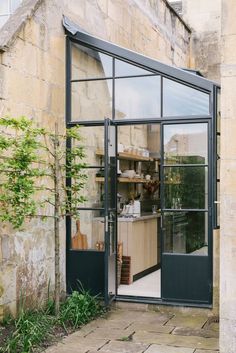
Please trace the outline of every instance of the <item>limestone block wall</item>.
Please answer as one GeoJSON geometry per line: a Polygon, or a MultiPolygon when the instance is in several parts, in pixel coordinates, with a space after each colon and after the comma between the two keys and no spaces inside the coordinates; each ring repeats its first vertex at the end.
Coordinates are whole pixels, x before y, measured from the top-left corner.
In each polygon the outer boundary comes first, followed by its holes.
{"type": "Polygon", "coordinates": [[[221,61],[220,50],[220,45],[221,37],[220,39],[221,17],[221,0],[208,1],[204,0],[183,0],[182,3],[183,18],[190,26],[192,30],[191,43],[191,55],[190,64],[193,69],[200,70],[203,75],[207,78],[220,82],[220,65],[221,61]]]}
{"type": "Polygon", "coordinates": [[[236,269],[236,239],[235,235],[236,223],[235,213],[236,209],[236,143],[235,139],[236,123],[236,106],[235,97],[236,75],[236,57],[235,53],[236,37],[236,24],[235,20],[236,14],[236,4],[234,0],[222,0],[222,59],[221,74],[222,94],[221,98],[222,102],[221,145],[221,228],[220,246],[221,248],[220,265],[220,353],[232,353],[236,351],[236,283],[235,277],[236,269]]]}
{"type": "MultiPolygon", "coordinates": [[[[37,4],[35,11],[18,32],[14,34],[15,39],[0,55],[0,116],[10,115],[16,117],[22,115],[32,118],[38,125],[53,129],[56,120],[59,124],[60,130],[64,130],[65,110],[65,37],[61,22],[63,13],[68,16],[88,32],[117,44],[167,63],[183,67],[187,67],[189,63],[189,44],[190,32],[182,20],[177,17],[164,0],[151,1],[129,0],[27,0],[24,5],[26,9],[33,3],[37,4]]],[[[0,307],[9,308],[14,313],[22,295],[29,297],[32,304],[35,298],[44,297],[48,286],[49,280],[53,289],[54,273],[53,265],[54,257],[53,253],[54,245],[52,230],[52,224],[49,220],[43,223],[36,220],[27,223],[24,230],[20,232],[15,232],[9,227],[1,225],[0,234],[0,307]]],[[[62,289],[65,289],[65,234],[64,221],[61,225],[61,265],[62,289]]],[[[93,139],[97,145],[102,138],[99,134],[95,136],[93,131],[89,136],[89,140],[93,139]]],[[[21,16],[17,17],[17,11],[14,17],[14,26],[21,20],[21,16]]],[[[95,190],[89,188],[88,192],[92,196],[95,190]]],[[[4,30],[3,27],[0,36],[0,44],[4,30]]]]}

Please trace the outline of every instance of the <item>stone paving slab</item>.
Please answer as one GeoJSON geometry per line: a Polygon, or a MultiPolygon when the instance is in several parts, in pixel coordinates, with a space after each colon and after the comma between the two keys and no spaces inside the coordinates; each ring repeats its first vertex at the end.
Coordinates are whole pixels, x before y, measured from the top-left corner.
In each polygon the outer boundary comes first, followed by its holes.
{"type": "Polygon", "coordinates": [[[139,331],[157,332],[162,333],[171,333],[175,328],[176,327],[168,326],[163,326],[159,324],[152,324],[139,322],[137,323],[133,323],[128,327],[130,331],[131,330],[136,332],[139,331]]]}
{"type": "MultiPolygon", "coordinates": [[[[219,335],[217,334],[219,333],[214,330],[204,329],[196,329],[185,327],[176,327],[171,333],[174,335],[191,336],[195,336],[209,338],[218,338],[219,335]]],[[[170,326],[165,326],[168,327],[170,326]]]]}
{"type": "Polygon", "coordinates": [[[209,338],[189,336],[171,335],[172,334],[155,333],[142,331],[138,331],[133,335],[133,339],[135,343],[136,342],[156,344],[170,345],[178,347],[195,348],[206,349],[210,350],[218,349],[218,339],[214,338],[209,338]]]}
{"type": "Polygon", "coordinates": [[[198,315],[193,315],[180,312],[175,313],[148,312],[144,312],[136,310],[122,310],[118,309],[110,312],[103,317],[93,321],[74,333],[65,338],[55,346],[46,350],[45,353],[93,353],[97,352],[106,353],[214,353],[218,352],[218,328],[217,324],[211,325],[203,325],[207,322],[209,313],[198,315]]]}
{"type": "Polygon", "coordinates": [[[169,325],[179,327],[200,328],[198,329],[202,328],[207,321],[209,319],[205,316],[199,315],[185,315],[177,314],[171,318],[166,324],[167,325],[169,325]]]}
{"type": "Polygon", "coordinates": [[[195,353],[216,353],[220,351],[218,350],[200,350],[198,349],[193,352],[195,353]]]}
{"type": "Polygon", "coordinates": [[[94,339],[99,338],[110,339],[108,340],[114,339],[119,340],[126,339],[126,338],[134,333],[134,331],[129,329],[123,330],[119,329],[107,328],[97,328],[97,329],[87,335],[86,338],[90,339],[90,338],[94,339]]]}
{"type": "Polygon", "coordinates": [[[128,342],[114,341],[110,341],[109,343],[102,347],[99,351],[99,352],[110,353],[110,352],[115,353],[140,353],[145,352],[149,345],[147,344],[138,343],[128,342]]]}
{"type": "MultiPolygon", "coordinates": [[[[181,348],[177,347],[167,346],[157,345],[153,344],[155,345],[151,345],[145,352],[146,353],[195,353],[194,350],[195,349],[180,347],[181,348]]],[[[204,352],[206,353],[206,351],[204,352]]]]}
{"type": "Polygon", "coordinates": [[[95,351],[99,349],[109,342],[108,340],[104,339],[90,339],[79,337],[73,336],[73,338],[72,339],[71,335],[63,339],[62,343],[60,343],[46,350],[46,353],[86,353],[90,350],[95,350],[95,351]]]}

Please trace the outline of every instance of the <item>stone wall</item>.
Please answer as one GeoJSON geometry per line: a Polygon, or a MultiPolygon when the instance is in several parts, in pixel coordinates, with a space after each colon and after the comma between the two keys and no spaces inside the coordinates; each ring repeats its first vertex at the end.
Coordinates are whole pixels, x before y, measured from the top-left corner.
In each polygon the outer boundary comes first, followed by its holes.
{"type": "Polygon", "coordinates": [[[222,0],[222,58],[221,75],[222,95],[221,99],[222,103],[222,112],[221,135],[222,144],[221,153],[221,229],[220,248],[221,246],[220,269],[221,273],[220,280],[220,353],[234,353],[236,350],[236,279],[236,239],[235,235],[236,223],[235,211],[236,211],[236,146],[235,134],[236,128],[236,104],[235,97],[236,75],[236,55],[235,51],[236,39],[236,4],[234,0],[222,0]]]}
{"type": "Polygon", "coordinates": [[[194,69],[199,70],[206,78],[220,82],[220,65],[221,61],[220,50],[220,39],[221,17],[221,0],[209,0],[211,1],[203,0],[182,0],[182,6],[183,18],[190,26],[192,30],[191,43],[191,53],[190,66],[194,69]]]}
{"type": "MultiPolygon", "coordinates": [[[[60,130],[64,130],[65,100],[65,37],[61,22],[63,13],[68,16],[88,32],[104,39],[167,63],[182,67],[187,67],[189,62],[189,42],[190,32],[186,26],[167,5],[166,1],[116,0],[27,0],[24,5],[26,10],[32,3],[36,4],[34,14],[28,10],[30,16],[24,25],[19,26],[19,32],[16,25],[23,19],[20,7],[16,13],[9,21],[15,21],[11,24],[14,29],[14,40],[9,40],[10,48],[4,47],[5,52],[0,54],[0,116],[8,115],[16,117],[22,115],[29,117],[36,121],[38,125],[53,129],[55,121],[59,122],[60,130]]],[[[54,245],[51,222],[32,221],[26,224],[24,231],[16,232],[2,224],[0,232],[0,306],[8,307],[14,313],[21,296],[27,296],[32,304],[35,298],[44,298],[49,282],[53,288],[54,276],[54,245]]],[[[62,223],[61,228],[61,262],[62,288],[65,289],[65,230],[62,223]]],[[[0,47],[3,36],[8,34],[3,28],[0,35],[0,47]]],[[[96,144],[100,138],[96,137],[96,144]]]]}

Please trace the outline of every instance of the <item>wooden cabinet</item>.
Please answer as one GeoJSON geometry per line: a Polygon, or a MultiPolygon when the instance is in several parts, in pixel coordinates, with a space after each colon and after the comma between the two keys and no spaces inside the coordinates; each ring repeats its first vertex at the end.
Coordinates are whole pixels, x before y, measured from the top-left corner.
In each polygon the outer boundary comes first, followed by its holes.
{"type": "Polygon", "coordinates": [[[158,245],[158,229],[157,225],[158,219],[155,217],[147,219],[142,219],[142,216],[141,219],[132,221],[122,221],[118,223],[118,242],[123,242],[123,256],[130,256],[131,260],[131,266],[130,270],[131,276],[131,281],[133,281],[133,277],[138,275],[141,276],[148,273],[148,270],[150,270],[160,262],[159,256],[158,245]]]}
{"type": "MultiPolygon", "coordinates": [[[[129,256],[131,259],[130,277],[132,282],[134,276],[138,277],[146,274],[150,271],[154,270],[160,262],[160,256],[158,226],[158,217],[153,215],[141,217],[136,219],[132,219],[118,218],[118,242],[122,243],[123,247],[123,256],[129,256]]],[[[102,219],[94,219],[93,236],[93,244],[96,249],[96,242],[104,242],[104,224],[102,219]]]]}

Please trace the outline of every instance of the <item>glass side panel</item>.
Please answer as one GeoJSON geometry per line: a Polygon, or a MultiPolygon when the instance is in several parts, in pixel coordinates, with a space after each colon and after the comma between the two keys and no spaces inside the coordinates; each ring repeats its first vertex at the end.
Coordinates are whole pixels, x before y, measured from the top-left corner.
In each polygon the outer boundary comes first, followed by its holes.
{"type": "Polygon", "coordinates": [[[80,126],[79,130],[81,135],[81,140],[79,144],[76,145],[79,147],[83,147],[84,151],[85,157],[82,161],[86,163],[86,166],[93,166],[100,167],[98,166],[104,167],[104,126],[88,127],[80,126]]]}
{"type": "Polygon", "coordinates": [[[100,215],[100,211],[81,210],[79,220],[72,220],[71,229],[71,249],[76,250],[86,250],[90,249],[100,251],[105,251],[104,236],[104,217],[100,215]]]}
{"type": "Polygon", "coordinates": [[[165,208],[170,209],[208,209],[208,168],[199,166],[201,167],[164,167],[164,200],[165,208]]]}
{"type": "Polygon", "coordinates": [[[144,75],[148,75],[153,73],[149,71],[141,68],[141,67],[136,66],[120,60],[115,59],[115,76],[121,77],[122,76],[129,76],[144,75]]]}
{"type": "Polygon", "coordinates": [[[89,48],[76,44],[72,44],[72,50],[71,54],[72,58],[72,79],[78,79],[99,78],[112,77],[112,57],[109,56],[89,48]]]}
{"type": "Polygon", "coordinates": [[[160,117],[160,76],[154,76],[152,77],[126,78],[122,79],[115,79],[115,115],[116,119],[140,119],[160,117]]]}
{"type": "Polygon", "coordinates": [[[207,94],[179,83],[163,78],[163,116],[177,116],[200,115],[209,115],[209,95],[207,94]]]}
{"type": "Polygon", "coordinates": [[[176,253],[196,255],[208,255],[208,213],[202,212],[182,212],[165,212],[164,217],[163,244],[164,252],[169,253],[176,253]]]}
{"type": "Polygon", "coordinates": [[[208,164],[208,147],[207,124],[199,124],[184,124],[164,125],[164,164],[208,164]]]}
{"type": "Polygon", "coordinates": [[[106,117],[111,118],[112,116],[112,80],[100,80],[98,81],[92,81],[76,82],[72,83],[72,121],[98,120],[102,120],[106,117]]]}

